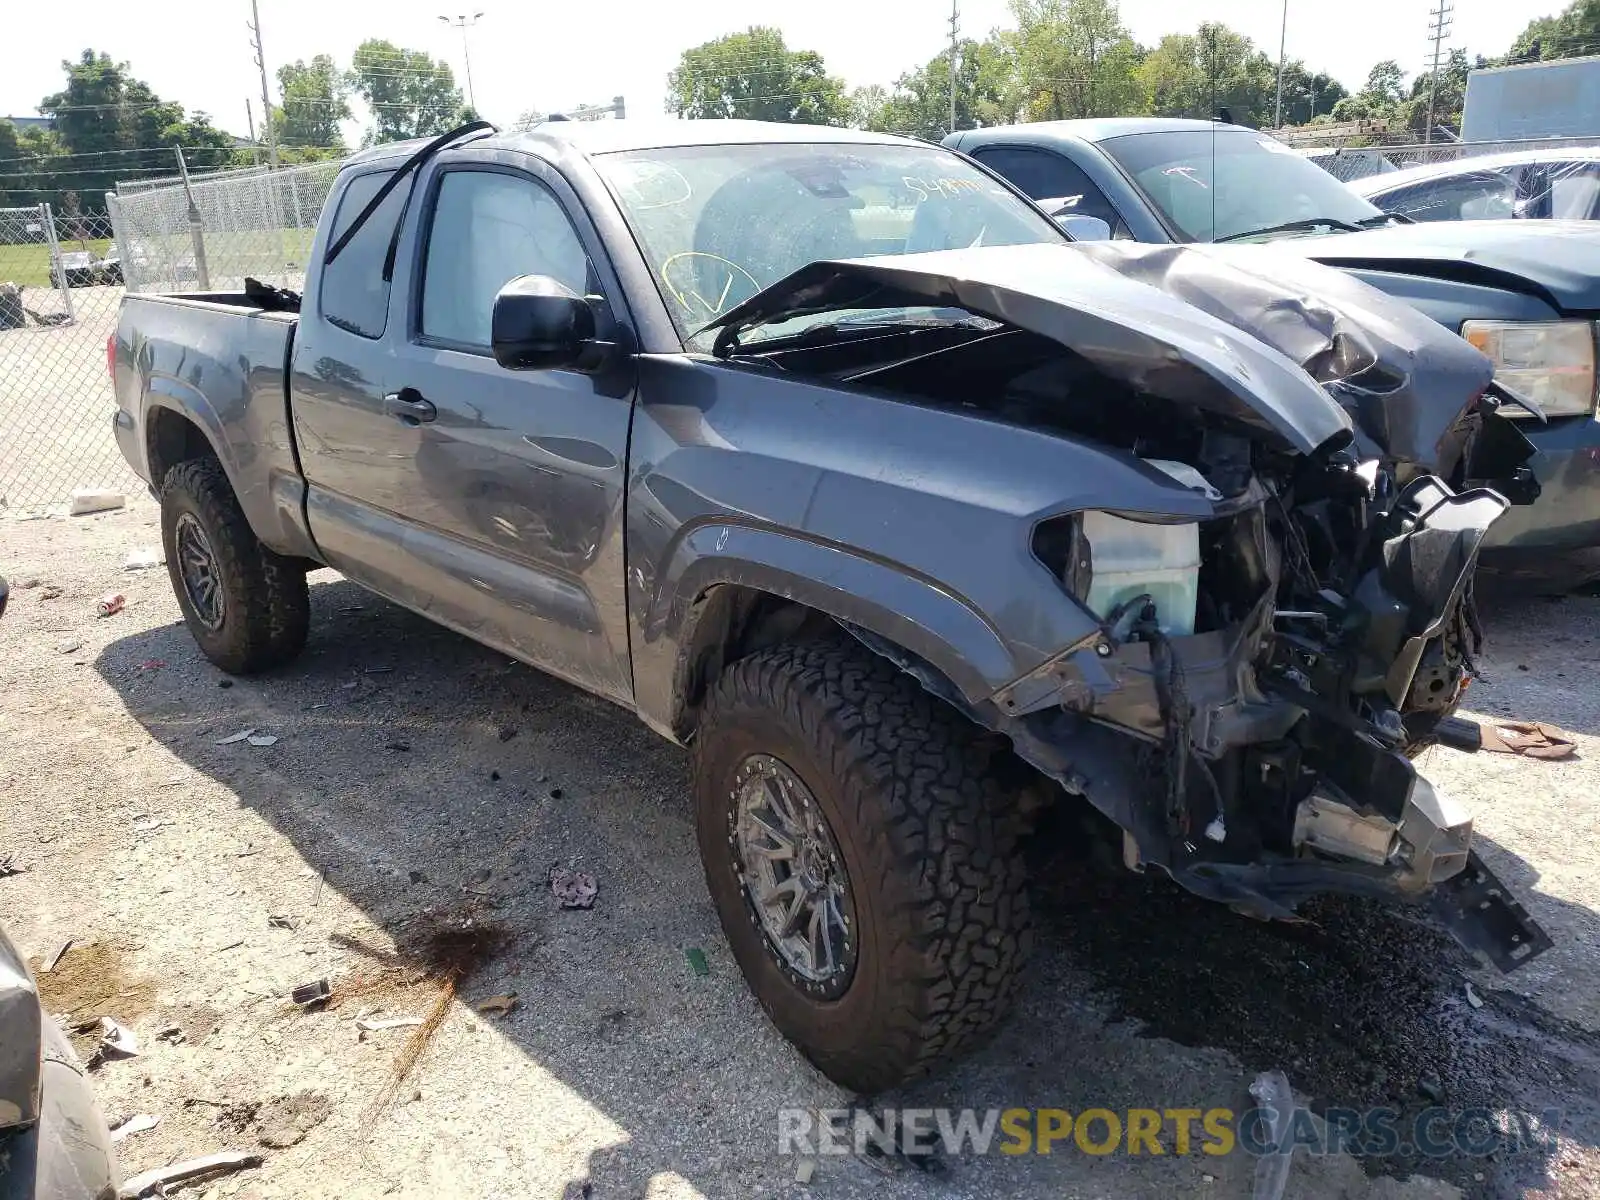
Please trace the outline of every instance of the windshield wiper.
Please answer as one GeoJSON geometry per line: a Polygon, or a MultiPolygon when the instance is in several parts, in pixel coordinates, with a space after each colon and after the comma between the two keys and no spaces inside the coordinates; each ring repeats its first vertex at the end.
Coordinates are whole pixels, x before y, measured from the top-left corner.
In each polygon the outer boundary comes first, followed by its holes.
{"type": "Polygon", "coordinates": [[[1375,228],[1386,222],[1392,222],[1402,224],[1411,224],[1416,223],[1413,219],[1401,212],[1389,212],[1385,211],[1358,222],[1363,229],[1375,228]]]}
{"type": "MultiPolygon", "coordinates": [[[[777,335],[745,343],[736,337],[726,340],[720,334],[712,353],[718,357],[727,357],[740,352],[757,354],[775,350],[799,347],[830,345],[881,336],[891,333],[949,329],[976,332],[988,332],[999,326],[970,319],[913,318],[901,320],[845,321],[822,321],[791,333],[777,335]]],[[[776,323],[786,318],[778,316],[766,324],[776,323]]]]}
{"type": "Polygon", "coordinates": [[[1239,232],[1212,239],[1216,244],[1277,233],[1307,230],[1323,227],[1346,232],[1356,232],[1361,230],[1364,226],[1330,217],[1316,217],[1287,222],[1259,229],[1239,232]]]}
{"type": "MultiPolygon", "coordinates": [[[[440,135],[422,147],[400,165],[343,232],[326,251],[323,262],[324,269],[333,262],[394,190],[423,164],[439,152],[466,135],[486,130],[497,132],[496,127],[486,121],[474,121],[440,135]]],[[[385,261],[383,278],[387,281],[392,275],[394,257],[402,220],[396,226],[385,261]]]]}

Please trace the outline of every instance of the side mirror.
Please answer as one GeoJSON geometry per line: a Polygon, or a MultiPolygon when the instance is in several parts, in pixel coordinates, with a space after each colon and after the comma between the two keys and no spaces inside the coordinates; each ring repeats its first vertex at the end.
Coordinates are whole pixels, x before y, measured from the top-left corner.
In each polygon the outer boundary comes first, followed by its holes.
{"type": "Polygon", "coordinates": [[[550,276],[528,275],[510,280],[497,294],[492,311],[491,344],[495,359],[503,367],[513,370],[573,369],[592,372],[603,365],[612,345],[596,341],[596,318],[588,302],[550,276]]]}
{"type": "Polygon", "coordinates": [[[1112,230],[1110,224],[1102,218],[1084,214],[1056,213],[1054,218],[1058,225],[1076,241],[1080,242],[1110,240],[1112,236],[1112,230]]]}

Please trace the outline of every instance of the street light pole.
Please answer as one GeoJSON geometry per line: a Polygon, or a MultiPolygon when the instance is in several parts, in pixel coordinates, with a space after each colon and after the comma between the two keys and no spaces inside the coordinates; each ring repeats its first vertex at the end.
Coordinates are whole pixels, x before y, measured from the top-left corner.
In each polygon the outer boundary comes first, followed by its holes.
{"type": "Polygon", "coordinates": [[[1282,114],[1284,77],[1288,0],[1283,0],[1282,19],[1280,34],[1280,57],[1278,67],[1274,123],[1274,128],[1282,128],[1282,114]]]}
{"type": "Polygon", "coordinates": [[[453,18],[441,14],[438,19],[461,30],[465,68],[470,106],[475,114],[477,113],[470,60],[470,50],[467,30],[475,26],[484,15],[481,11],[469,17],[465,13],[453,18]]]}

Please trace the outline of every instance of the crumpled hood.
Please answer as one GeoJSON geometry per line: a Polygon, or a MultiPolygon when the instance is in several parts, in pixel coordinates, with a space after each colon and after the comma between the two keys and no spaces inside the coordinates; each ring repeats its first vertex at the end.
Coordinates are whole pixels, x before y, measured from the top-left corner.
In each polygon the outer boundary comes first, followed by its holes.
{"type": "Polygon", "coordinates": [[[1431,472],[1449,474],[1463,449],[1459,416],[1493,379],[1493,364],[1473,347],[1416,309],[1345,273],[1270,246],[1214,245],[1176,246],[1099,241],[1079,247],[1123,274],[1186,302],[1262,340],[1296,362],[1345,407],[1366,443],[1364,451],[1431,472]]]}
{"type": "Polygon", "coordinates": [[[1487,358],[1413,309],[1340,272],[1260,247],[1166,246],[1103,242],[990,247],[811,264],[730,310],[707,328],[722,328],[722,343],[743,328],[781,319],[848,309],[951,306],[1050,338],[1082,355],[1108,376],[1147,394],[1230,416],[1302,454],[1349,435],[1353,419],[1374,451],[1431,470],[1447,469],[1454,447],[1448,432],[1493,376],[1487,358]]]}
{"type": "Polygon", "coordinates": [[[1286,239],[1271,244],[1322,263],[1348,269],[1365,268],[1480,283],[1538,295],[1564,312],[1585,314],[1600,310],[1600,221],[1503,219],[1475,221],[1441,221],[1392,226],[1368,231],[1286,239]]]}

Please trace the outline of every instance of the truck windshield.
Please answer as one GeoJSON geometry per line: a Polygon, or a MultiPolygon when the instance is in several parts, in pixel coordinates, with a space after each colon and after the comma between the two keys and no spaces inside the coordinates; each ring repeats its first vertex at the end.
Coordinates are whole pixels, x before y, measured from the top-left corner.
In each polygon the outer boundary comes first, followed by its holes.
{"type": "MultiPolygon", "coordinates": [[[[991,245],[1058,243],[1068,240],[1048,218],[982,171],[951,152],[933,147],[868,144],[752,144],[679,147],[609,154],[596,159],[658,280],[675,324],[687,342],[710,345],[713,335],[695,333],[731,308],[811,262],[991,245]]],[[[759,339],[794,333],[795,323],[777,322],[752,335],[759,339]]],[[[922,309],[904,315],[921,323],[940,320],[942,310],[922,309]]],[[[893,320],[895,314],[872,308],[872,321],[893,320]]],[[[850,312],[830,312],[829,323],[850,321],[850,312]]],[[[969,320],[966,313],[951,311],[951,321],[969,320]]]]}
{"type": "Polygon", "coordinates": [[[1384,219],[1381,211],[1357,195],[1329,173],[1271,137],[1248,130],[1220,129],[1154,132],[1110,138],[1098,143],[1126,172],[1182,240],[1200,242],[1282,234],[1318,232],[1318,221],[1334,229],[1377,224],[1384,219]]]}

